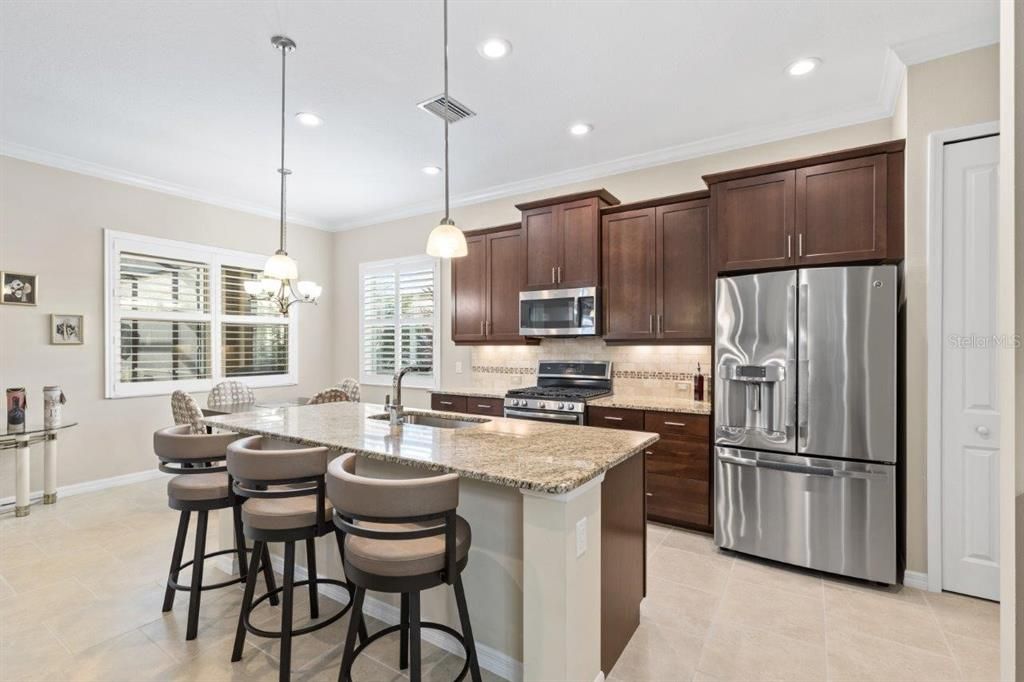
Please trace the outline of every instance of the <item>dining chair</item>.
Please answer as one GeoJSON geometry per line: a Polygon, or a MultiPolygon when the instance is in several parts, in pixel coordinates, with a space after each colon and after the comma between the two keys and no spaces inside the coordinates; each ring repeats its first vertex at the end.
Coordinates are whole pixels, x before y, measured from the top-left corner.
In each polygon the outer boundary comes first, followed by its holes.
{"type": "Polygon", "coordinates": [[[313,405],[326,403],[343,402],[350,402],[349,394],[337,387],[332,387],[318,392],[308,401],[307,405],[313,405]]]}
{"type": "Polygon", "coordinates": [[[207,401],[208,407],[214,407],[235,404],[255,403],[255,395],[252,389],[241,382],[237,381],[223,381],[214,386],[209,395],[207,401]]]}
{"type": "Polygon", "coordinates": [[[202,422],[203,412],[195,398],[186,392],[176,389],[171,396],[171,407],[175,425],[188,425],[190,434],[205,434],[209,431],[202,422]]]}
{"type": "Polygon", "coordinates": [[[339,389],[347,394],[349,401],[354,402],[360,402],[361,398],[360,393],[360,384],[355,378],[344,378],[337,386],[339,389]]]}

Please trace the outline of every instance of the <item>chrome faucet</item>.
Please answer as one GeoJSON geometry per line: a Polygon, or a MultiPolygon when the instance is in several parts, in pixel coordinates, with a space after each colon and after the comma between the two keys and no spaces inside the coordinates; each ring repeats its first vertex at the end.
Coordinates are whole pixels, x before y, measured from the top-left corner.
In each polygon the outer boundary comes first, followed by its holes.
{"type": "Polygon", "coordinates": [[[428,366],[407,366],[395,372],[393,379],[393,388],[394,402],[391,402],[391,395],[387,396],[385,406],[390,416],[390,425],[395,426],[400,424],[404,415],[403,406],[401,403],[401,383],[404,376],[410,372],[429,372],[433,369],[428,366]]]}

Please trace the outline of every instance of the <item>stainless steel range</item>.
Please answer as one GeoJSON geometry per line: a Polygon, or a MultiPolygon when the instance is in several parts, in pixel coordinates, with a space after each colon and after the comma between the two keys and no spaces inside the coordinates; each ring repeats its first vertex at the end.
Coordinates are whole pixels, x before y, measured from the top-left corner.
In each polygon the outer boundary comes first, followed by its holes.
{"type": "Polygon", "coordinates": [[[504,405],[504,416],[508,418],[525,419],[581,425],[585,423],[586,401],[611,393],[611,362],[603,361],[572,362],[568,361],[545,361],[538,364],[538,386],[511,390],[506,393],[504,405]]]}

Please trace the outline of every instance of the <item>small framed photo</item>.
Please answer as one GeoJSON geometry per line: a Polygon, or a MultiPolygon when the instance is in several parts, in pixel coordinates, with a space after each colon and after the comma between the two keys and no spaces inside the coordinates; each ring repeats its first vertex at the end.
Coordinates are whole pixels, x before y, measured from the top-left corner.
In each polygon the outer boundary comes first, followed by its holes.
{"type": "Polygon", "coordinates": [[[84,343],[84,315],[51,314],[51,344],[58,345],[79,345],[84,343]]]}
{"type": "Polygon", "coordinates": [[[37,277],[34,275],[10,272],[0,272],[0,283],[2,283],[2,294],[0,300],[3,304],[20,305],[37,305],[38,288],[37,277]]]}

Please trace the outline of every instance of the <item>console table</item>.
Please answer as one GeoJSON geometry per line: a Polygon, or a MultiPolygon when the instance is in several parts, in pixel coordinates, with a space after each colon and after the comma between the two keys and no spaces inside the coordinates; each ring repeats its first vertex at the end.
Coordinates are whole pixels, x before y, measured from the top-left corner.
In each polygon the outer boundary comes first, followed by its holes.
{"type": "Polygon", "coordinates": [[[59,426],[47,428],[40,424],[15,426],[7,426],[5,430],[0,431],[0,451],[12,449],[16,451],[16,474],[15,517],[27,516],[30,512],[29,500],[30,494],[30,449],[32,444],[44,442],[44,485],[43,504],[54,504],[57,499],[57,442],[59,433],[71,427],[76,426],[78,422],[68,422],[59,426]]]}

